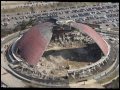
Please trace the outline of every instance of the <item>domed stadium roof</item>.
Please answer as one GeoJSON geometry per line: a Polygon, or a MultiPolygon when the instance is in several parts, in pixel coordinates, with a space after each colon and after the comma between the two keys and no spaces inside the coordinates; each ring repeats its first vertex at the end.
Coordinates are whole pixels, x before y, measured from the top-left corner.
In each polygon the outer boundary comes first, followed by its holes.
{"type": "Polygon", "coordinates": [[[52,35],[52,31],[53,23],[49,22],[44,22],[46,23],[40,23],[37,25],[33,27],[25,33],[17,43],[16,45],[16,49],[20,50],[19,51],[19,54],[21,57],[22,58],[29,64],[32,65],[36,65],[38,63],[46,48],[51,39],[52,35]]]}
{"type": "MultiPolygon", "coordinates": [[[[21,39],[19,40],[18,41],[16,45],[16,49],[18,49],[19,53],[18,53],[21,57],[22,58],[29,64],[32,65],[36,65],[38,63],[44,52],[51,39],[53,32],[52,33],[53,29],[53,26],[55,26],[55,23],[53,22],[42,22],[44,23],[39,23],[39,24],[33,27],[23,35],[21,39]]],[[[82,32],[86,34],[92,38],[98,45],[104,54],[105,55],[107,55],[109,51],[109,46],[103,38],[95,31],[90,27],[84,24],[72,22],[71,26],[78,29],[82,32]]]]}

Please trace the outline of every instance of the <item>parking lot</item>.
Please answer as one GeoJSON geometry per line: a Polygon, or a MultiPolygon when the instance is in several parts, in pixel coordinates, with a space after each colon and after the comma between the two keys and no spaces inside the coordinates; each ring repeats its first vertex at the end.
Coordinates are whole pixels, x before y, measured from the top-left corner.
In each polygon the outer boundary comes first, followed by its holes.
{"type": "Polygon", "coordinates": [[[100,3],[99,5],[89,6],[81,7],[77,7],[61,8],[57,9],[57,8],[49,10],[41,11],[26,12],[20,13],[19,12],[15,14],[1,14],[1,27],[13,28],[18,25],[18,24],[24,20],[25,21],[29,21],[31,19],[37,19],[39,20],[44,18],[47,17],[55,18],[59,20],[64,20],[62,19],[69,20],[69,19],[74,20],[82,23],[86,23],[102,25],[103,24],[107,26],[105,27],[115,28],[119,28],[119,3],[100,3]]]}

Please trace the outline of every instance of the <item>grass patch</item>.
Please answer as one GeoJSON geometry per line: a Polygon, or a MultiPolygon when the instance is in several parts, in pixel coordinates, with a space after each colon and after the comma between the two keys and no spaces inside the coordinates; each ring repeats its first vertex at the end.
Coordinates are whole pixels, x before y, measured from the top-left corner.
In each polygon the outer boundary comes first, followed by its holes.
{"type": "Polygon", "coordinates": [[[2,3],[1,1],[1,6],[3,6],[7,5],[5,6],[10,5],[14,5],[27,3],[28,2],[23,1],[25,2],[21,1],[19,1],[15,2],[15,3],[11,1],[11,3],[2,3]]]}
{"type": "Polygon", "coordinates": [[[1,10],[2,15],[3,14],[10,13],[16,13],[20,12],[18,13],[23,12],[30,11],[30,8],[12,8],[14,9],[9,9],[1,10]]]}
{"type": "MultiPolygon", "coordinates": [[[[58,2],[60,3],[48,4],[47,6],[45,5],[42,6],[42,5],[33,6],[34,11],[38,11],[47,10],[58,8],[57,9],[65,7],[64,8],[74,7],[78,6],[77,7],[85,6],[89,6],[97,4],[96,2],[91,2],[93,3],[89,2],[58,2]]],[[[28,7],[22,7],[24,8],[19,8],[7,9],[3,10],[2,8],[1,13],[5,14],[8,13],[12,13],[23,12],[30,11],[32,10],[28,7]]]]}

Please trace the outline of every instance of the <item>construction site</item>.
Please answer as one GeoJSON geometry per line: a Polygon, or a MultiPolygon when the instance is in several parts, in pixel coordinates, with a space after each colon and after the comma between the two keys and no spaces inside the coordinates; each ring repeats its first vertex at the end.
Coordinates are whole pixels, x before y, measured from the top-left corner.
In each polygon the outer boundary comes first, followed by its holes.
{"type": "MultiPolygon", "coordinates": [[[[62,19],[62,20],[54,18],[49,17],[45,18],[45,17],[40,19],[36,19],[34,25],[26,29],[21,30],[8,35],[1,38],[1,87],[26,87],[31,88],[29,87],[48,88],[111,88],[111,83],[113,84],[114,81],[119,79],[119,33],[118,35],[119,30],[114,27],[114,28],[105,29],[101,28],[101,25],[86,23],[76,20],[68,19],[70,20],[62,19]]],[[[120,87],[117,84],[116,87],[120,87]]]]}

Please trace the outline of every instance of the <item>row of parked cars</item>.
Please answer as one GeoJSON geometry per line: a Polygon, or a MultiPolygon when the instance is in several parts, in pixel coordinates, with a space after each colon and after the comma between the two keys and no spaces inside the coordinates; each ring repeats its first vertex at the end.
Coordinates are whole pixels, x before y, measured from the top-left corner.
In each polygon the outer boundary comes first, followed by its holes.
{"type": "Polygon", "coordinates": [[[108,5],[103,3],[103,5],[101,4],[98,6],[87,6],[79,8],[75,7],[65,8],[55,9],[47,11],[48,10],[43,11],[29,12],[19,13],[12,15],[2,15],[3,17],[1,21],[4,22],[15,22],[16,19],[16,23],[18,21],[32,19],[40,19],[45,17],[49,17],[59,19],[57,20],[66,19],[71,19],[82,22],[89,22],[94,24],[98,24],[105,23],[109,22],[109,18],[113,23],[117,23],[120,21],[118,20],[119,14],[119,7],[118,9],[119,4],[117,3],[112,3],[108,5]]]}

